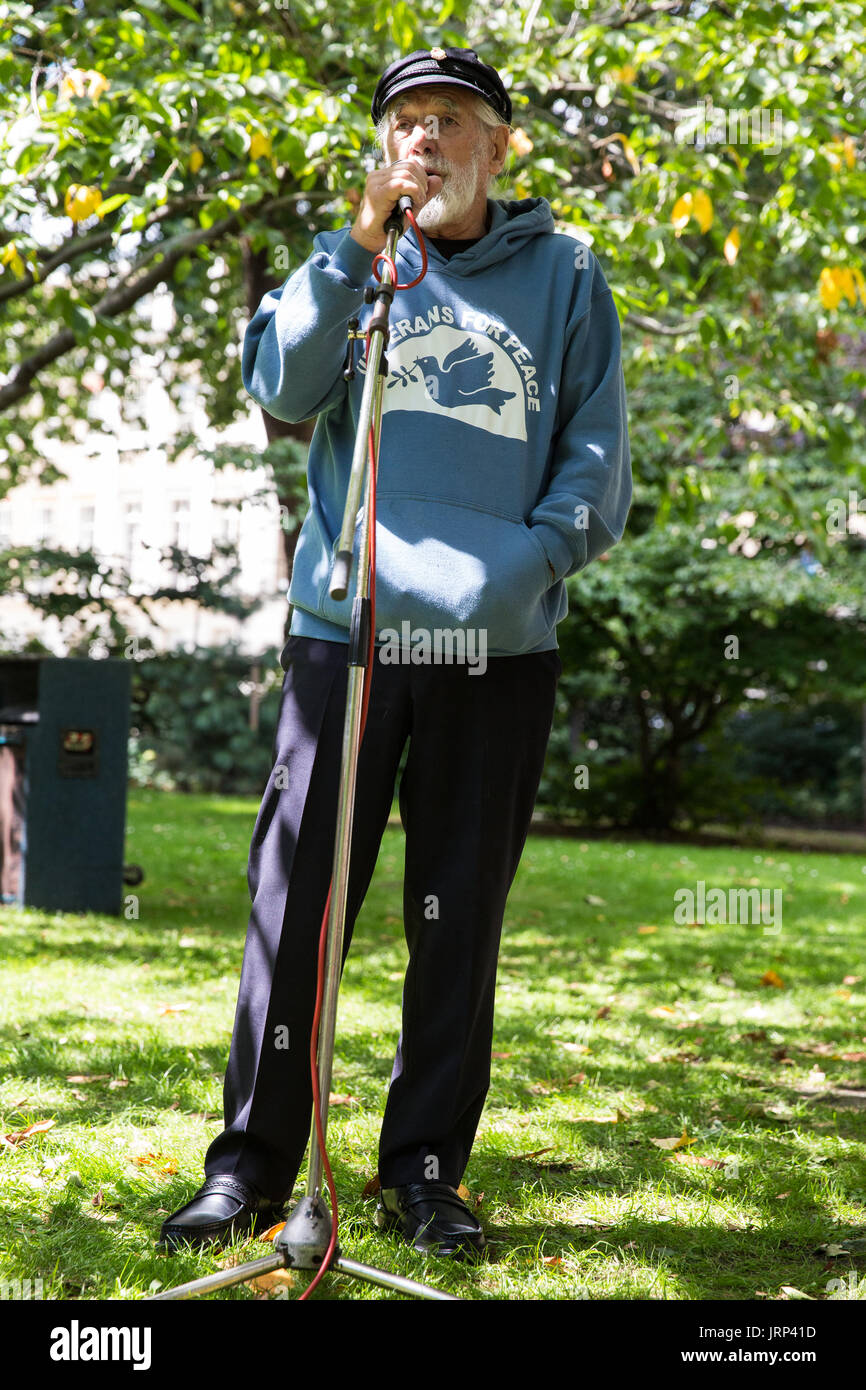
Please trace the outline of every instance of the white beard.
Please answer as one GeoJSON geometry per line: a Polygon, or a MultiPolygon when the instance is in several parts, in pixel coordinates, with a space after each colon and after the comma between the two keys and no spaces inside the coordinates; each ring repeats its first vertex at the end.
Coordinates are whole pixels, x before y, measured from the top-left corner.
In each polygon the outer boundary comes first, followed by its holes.
{"type": "Polygon", "coordinates": [[[437,165],[444,175],[442,190],[428,201],[416,216],[417,225],[423,230],[435,233],[437,227],[456,221],[463,217],[472,205],[477,195],[479,184],[484,177],[483,159],[479,157],[474,163],[466,166],[455,166],[444,160],[438,160],[437,165]]]}

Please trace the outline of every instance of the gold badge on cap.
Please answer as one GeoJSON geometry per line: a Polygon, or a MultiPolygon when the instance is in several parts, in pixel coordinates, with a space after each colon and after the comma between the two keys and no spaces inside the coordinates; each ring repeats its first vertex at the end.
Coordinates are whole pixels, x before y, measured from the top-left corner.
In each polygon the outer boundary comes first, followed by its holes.
{"type": "Polygon", "coordinates": [[[430,55],[434,60],[439,61],[445,59],[446,55],[444,50],[439,47],[435,47],[430,50],[430,55]]]}

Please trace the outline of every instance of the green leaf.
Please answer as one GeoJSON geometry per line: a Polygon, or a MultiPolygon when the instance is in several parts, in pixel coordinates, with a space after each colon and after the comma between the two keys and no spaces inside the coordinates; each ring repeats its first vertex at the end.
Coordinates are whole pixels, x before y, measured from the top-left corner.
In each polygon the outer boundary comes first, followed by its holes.
{"type": "Polygon", "coordinates": [[[197,24],[201,24],[201,16],[184,0],[164,0],[175,12],[197,24]]]}

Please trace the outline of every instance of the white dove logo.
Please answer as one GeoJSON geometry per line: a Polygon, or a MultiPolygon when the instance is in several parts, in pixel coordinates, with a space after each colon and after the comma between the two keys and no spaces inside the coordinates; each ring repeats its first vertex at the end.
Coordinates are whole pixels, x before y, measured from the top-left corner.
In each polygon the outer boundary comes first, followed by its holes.
{"type": "Polygon", "coordinates": [[[527,440],[523,383],[517,366],[501,346],[487,335],[440,324],[426,334],[405,337],[388,349],[389,374],[384,395],[384,411],[405,410],[445,415],[488,432],[522,441],[527,440]]]}

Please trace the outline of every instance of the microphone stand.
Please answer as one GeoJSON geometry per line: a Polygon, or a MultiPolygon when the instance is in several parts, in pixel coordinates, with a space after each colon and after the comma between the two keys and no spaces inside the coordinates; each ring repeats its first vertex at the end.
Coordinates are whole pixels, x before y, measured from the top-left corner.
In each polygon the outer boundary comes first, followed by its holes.
{"type": "MultiPolygon", "coordinates": [[[[354,339],[369,337],[366,370],[340,537],[330,585],[331,597],[339,601],[348,596],[358,506],[366,479],[365,505],[359,538],[359,556],[348,643],[349,674],[343,736],[341,772],[326,948],[327,952],[317,1052],[320,1107],[312,1127],[306,1189],[274,1241],[275,1254],[161,1292],[144,1301],[179,1300],[229,1287],[278,1269],[321,1270],[332,1240],[331,1214],[321,1193],[323,1153],[332,1070],[336,1012],[343,949],[346,901],[358,755],[360,744],[364,678],[368,663],[371,628],[370,580],[371,502],[375,480],[367,467],[370,430],[374,430],[374,456],[377,460],[384,380],[388,370],[385,352],[389,336],[388,320],[397,279],[391,276],[404,212],[411,209],[411,198],[403,197],[384,225],[387,236],[382,281],[365,289],[365,302],[374,306],[365,332],[358,332],[358,319],[349,319],[346,380],[354,376],[354,339]]],[[[426,1299],[456,1301],[455,1297],[419,1282],[347,1259],[337,1246],[325,1267],[383,1287],[426,1299]]]]}

